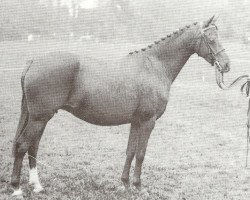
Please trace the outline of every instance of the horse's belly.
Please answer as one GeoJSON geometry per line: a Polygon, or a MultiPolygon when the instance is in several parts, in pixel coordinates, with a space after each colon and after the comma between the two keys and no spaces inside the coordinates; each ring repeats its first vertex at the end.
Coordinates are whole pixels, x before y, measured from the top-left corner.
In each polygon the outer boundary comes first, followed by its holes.
{"type": "Polygon", "coordinates": [[[102,95],[102,99],[100,96],[91,96],[80,105],[76,108],[74,108],[72,114],[81,119],[90,123],[98,125],[108,125],[106,126],[114,125],[118,125],[123,124],[130,123],[137,106],[137,99],[134,99],[130,96],[125,96],[118,98],[116,97],[120,96],[118,94],[115,98],[114,96],[110,94],[110,96],[102,95]]]}
{"type": "Polygon", "coordinates": [[[125,124],[130,123],[132,118],[133,112],[132,110],[123,110],[119,109],[119,110],[113,107],[109,108],[102,108],[98,109],[98,107],[95,107],[94,109],[90,107],[84,107],[80,108],[75,108],[72,114],[81,119],[85,121],[93,124],[98,125],[108,126],[125,124]]]}
{"type": "Polygon", "coordinates": [[[81,113],[73,114],[77,117],[89,123],[97,125],[108,126],[112,126],[124,124],[131,123],[132,113],[121,113],[117,114],[113,113],[103,113],[93,112],[92,110],[88,109],[83,109],[83,112],[81,113]]]}

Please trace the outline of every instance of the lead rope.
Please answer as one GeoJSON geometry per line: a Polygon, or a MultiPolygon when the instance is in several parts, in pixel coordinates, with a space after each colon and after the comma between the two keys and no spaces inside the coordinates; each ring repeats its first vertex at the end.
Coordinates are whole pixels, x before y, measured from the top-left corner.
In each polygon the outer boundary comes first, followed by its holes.
{"type": "MultiPolygon", "coordinates": [[[[247,124],[246,122],[247,130],[247,142],[246,157],[246,169],[248,166],[249,149],[250,137],[250,98],[249,101],[248,105],[247,120],[247,124]]],[[[250,96],[249,95],[250,87],[250,78],[248,78],[246,82],[247,83],[244,83],[241,87],[241,93],[246,97],[250,96]]]]}
{"type": "Polygon", "coordinates": [[[247,144],[246,157],[246,169],[248,166],[248,161],[249,147],[249,141],[250,143],[249,139],[250,141],[249,132],[249,121],[248,119],[247,126],[247,144]]]}

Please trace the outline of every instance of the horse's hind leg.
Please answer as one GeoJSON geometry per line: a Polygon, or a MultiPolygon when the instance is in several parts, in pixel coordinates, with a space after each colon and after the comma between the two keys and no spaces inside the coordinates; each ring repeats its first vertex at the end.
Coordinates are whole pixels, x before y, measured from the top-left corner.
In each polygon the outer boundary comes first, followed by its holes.
{"type": "Polygon", "coordinates": [[[37,154],[40,140],[44,131],[46,125],[48,121],[48,119],[44,119],[44,121],[41,120],[36,122],[36,130],[33,134],[32,136],[32,140],[28,150],[28,156],[30,169],[29,176],[29,184],[34,186],[34,190],[32,190],[36,193],[38,193],[44,189],[40,183],[37,168],[37,154]]]}
{"type": "Polygon", "coordinates": [[[13,194],[14,196],[18,196],[22,195],[22,192],[20,188],[20,177],[23,159],[25,154],[28,150],[32,152],[32,146],[38,146],[38,144],[44,129],[47,123],[50,118],[37,119],[32,117],[30,115],[26,126],[22,132],[22,133],[17,139],[15,143],[15,157],[13,170],[11,178],[11,183],[14,189],[14,193],[13,194]]]}

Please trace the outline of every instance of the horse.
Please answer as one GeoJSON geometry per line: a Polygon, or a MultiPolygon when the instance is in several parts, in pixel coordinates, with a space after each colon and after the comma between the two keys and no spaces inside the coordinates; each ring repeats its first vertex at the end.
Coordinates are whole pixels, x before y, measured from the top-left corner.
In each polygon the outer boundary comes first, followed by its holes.
{"type": "Polygon", "coordinates": [[[219,41],[218,29],[215,23],[217,19],[213,16],[207,20],[199,23],[198,22],[185,26],[148,46],[138,51],[131,52],[118,60],[105,62],[89,57],[60,51],[43,54],[28,61],[21,77],[22,94],[21,113],[13,145],[14,164],[11,179],[11,184],[14,190],[13,196],[22,196],[22,191],[20,187],[20,174],[24,157],[28,153],[30,171],[29,183],[33,185],[35,193],[43,190],[38,175],[36,161],[39,143],[47,123],[59,109],[67,111],[80,119],[95,125],[106,126],[112,126],[124,124],[131,124],[126,153],[126,159],[121,177],[121,181],[126,188],[130,186],[129,177],[132,159],[136,160],[132,184],[137,188],[141,189],[141,172],[148,142],[151,133],[155,126],[156,120],[160,118],[164,112],[168,102],[171,85],[191,55],[197,54],[213,66],[222,74],[230,71],[230,61],[228,56],[219,41]]]}

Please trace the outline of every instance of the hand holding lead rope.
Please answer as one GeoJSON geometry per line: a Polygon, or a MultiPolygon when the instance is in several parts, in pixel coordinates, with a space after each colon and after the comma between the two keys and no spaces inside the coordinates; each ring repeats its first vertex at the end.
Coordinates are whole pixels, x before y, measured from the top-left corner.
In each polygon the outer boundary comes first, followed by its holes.
{"type": "MultiPolygon", "coordinates": [[[[249,134],[250,130],[249,132],[250,126],[250,99],[249,102],[248,106],[247,119],[247,142],[246,157],[246,169],[248,166],[248,160],[249,151],[250,135],[249,134]]],[[[241,86],[241,93],[246,97],[250,96],[249,95],[250,87],[250,78],[248,78],[246,82],[241,86]]]]}
{"type": "Polygon", "coordinates": [[[241,91],[242,95],[246,96],[247,98],[249,95],[250,82],[250,78],[247,78],[247,80],[241,87],[241,91]]]}
{"type": "Polygon", "coordinates": [[[246,158],[246,169],[248,166],[248,161],[249,147],[250,138],[249,135],[249,130],[250,126],[249,121],[249,113],[248,115],[247,130],[247,143],[246,158]]]}

